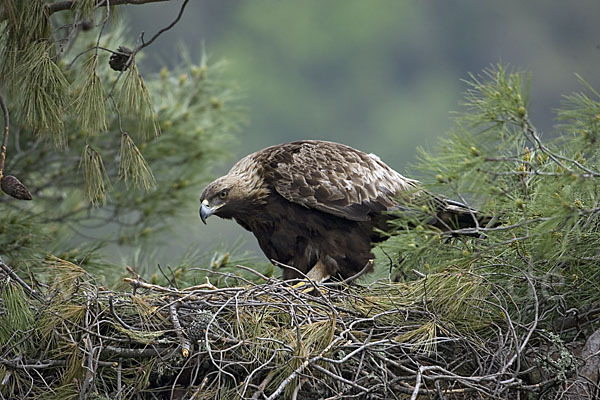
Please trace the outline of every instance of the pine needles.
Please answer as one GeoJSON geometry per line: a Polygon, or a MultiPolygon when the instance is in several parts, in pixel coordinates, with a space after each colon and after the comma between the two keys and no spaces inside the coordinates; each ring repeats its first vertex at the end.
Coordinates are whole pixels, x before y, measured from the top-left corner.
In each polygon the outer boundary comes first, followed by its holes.
{"type": "MultiPolygon", "coordinates": [[[[15,339],[19,340],[23,338],[29,330],[33,321],[33,315],[30,309],[24,292],[17,282],[12,282],[8,280],[2,283],[1,303],[4,311],[0,316],[0,343],[5,343],[15,339]]],[[[22,345],[10,352],[16,355],[20,354],[23,351],[27,351],[22,345]]]]}
{"type": "Polygon", "coordinates": [[[77,97],[73,102],[74,112],[81,127],[87,135],[93,135],[107,130],[106,116],[106,108],[105,104],[106,100],[101,79],[97,74],[98,60],[98,56],[94,55],[88,60],[83,72],[80,76],[80,81],[76,88],[77,97]]]}
{"type": "MultiPolygon", "coordinates": [[[[451,325],[476,342],[489,344],[480,329],[486,324],[494,324],[527,327],[527,341],[533,335],[554,336],[553,346],[573,345],[577,335],[589,336],[598,326],[598,314],[594,311],[590,321],[591,327],[584,333],[564,322],[565,311],[571,307],[580,310],[597,309],[600,302],[599,266],[600,217],[598,186],[600,175],[600,153],[596,139],[600,117],[600,95],[584,82],[584,91],[567,96],[563,109],[556,111],[561,121],[559,138],[545,141],[529,117],[525,75],[497,65],[467,82],[465,111],[457,115],[457,128],[442,143],[437,153],[422,153],[421,168],[433,178],[428,185],[435,191],[469,204],[481,215],[495,216],[497,223],[470,230],[440,231],[426,224],[427,218],[415,218],[428,213],[422,209],[399,213],[395,223],[399,229],[382,246],[391,257],[397,279],[411,283],[425,275],[432,285],[423,285],[422,295],[431,299],[430,310],[451,316],[451,325]],[[457,290],[446,298],[452,285],[457,290]]],[[[441,327],[448,328],[449,324],[433,319],[416,331],[403,335],[403,339],[425,341],[441,327]]],[[[558,372],[563,376],[574,375],[572,362],[566,370],[558,372]]],[[[569,391],[582,395],[587,390],[580,387],[569,391]]],[[[560,350],[563,360],[570,359],[571,353],[560,350]]],[[[530,351],[544,353],[544,349],[533,346],[530,351]]]]}
{"type": "Polygon", "coordinates": [[[84,180],[84,190],[86,197],[92,204],[96,205],[105,203],[107,194],[108,178],[102,159],[99,153],[90,146],[86,144],[81,158],[80,167],[83,168],[84,180]]]}
{"type": "Polygon", "coordinates": [[[57,147],[64,147],[66,143],[63,118],[68,102],[68,83],[61,70],[51,58],[49,46],[44,42],[33,44],[20,65],[17,69],[18,87],[22,88],[21,101],[19,112],[22,116],[23,120],[28,126],[41,135],[51,137],[57,147]]]}
{"type": "Polygon", "coordinates": [[[35,49],[32,45],[45,41],[49,34],[49,23],[44,12],[44,0],[9,0],[3,2],[2,12],[6,18],[1,29],[2,46],[0,52],[0,80],[13,90],[21,90],[19,83],[21,77],[17,70],[33,56],[35,49]]]}
{"type": "Polygon", "coordinates": [[[121,135],[120,160],[119,169],[119,177],[126,183],[132,182],[135,186],[140,186],[147,190],[152,190],[155,186],[156,182],[148,164],[131,138],[127,133],[123,132],[121,135]]]}
{"type": "Polygon", "coordinates": [[[122,108],[124,113],[130,113],[134,115],[139,124],[139,132],[141,136],[146,138],[151,137],[156,137],[160,135],[160,127],[152,103],[148,89],[143,79],[139,73],[134,61],[128,69],[120,90],[119,100],[119,104],[122,108]]]}
{"type": "Polygon", "coordinates": [[[96,0],[80,0],[73,3],[73,8],[75,12],[76,19],[82,18],[83,19],[89,19],[93,17],[95,9],[96,4],[96,0]]]}

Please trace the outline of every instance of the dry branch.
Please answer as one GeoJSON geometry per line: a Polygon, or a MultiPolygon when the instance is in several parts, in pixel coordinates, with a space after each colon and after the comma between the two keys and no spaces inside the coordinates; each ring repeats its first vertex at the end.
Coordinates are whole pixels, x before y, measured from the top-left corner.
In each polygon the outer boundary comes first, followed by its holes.
{"type": "Polygon", "coordinates": [[[3,97],[0,93],[0,106],[2,110],[4,122],[3,128],[3,132],[2,143],[0,149],[0,181],[3,177],[4,167],[5,164],[7,147],[8,143],[9,129],[10,122],[9,121],[9,112],[3,97]]]}
{"type": "MultiPolygon", "coordinates": [[[[511,301],[506,292],[474,274],[443,273],[406,283],[376,283],[367,288],[356,286],[328,286],[326,293],[315,296],[292,289],[284,282],[269,277],[270,284],[249,284],[244,287],[217,288],[208,282],[180,290],[126,278],[134,292],[100,291],[84,273],[71,264],[57,269],[47,285],[31,285],[2,263],[3,279],[0,274],[0,319],[15,300],[10,298],[13,284],[23,288],[26,317],[37,321],[26,336],[13,333],[0,347],[0,394],[9,398],[23,395],[76,388],[82,397],[94,393],[112,398],[164,396],[178,398],[212,399],[230,397],[246,399],[309,398],[337,396],[374,399],[397,398],[437,398],[454,399],[511,398],[530,394],[554,397],[568,394],[571,383],[585,388],[585,382],[571,369],[558,366],[565,361],[553,356],[568,349],[545,331],[554,323],[546,320],[536,290],[531,291],[536,315],[519,319],[507,306],[511,301]],[[452,301],[464,301],[453,296],[458,285],[480,288],[453,313],[446,306],[452,301]],[[446,284],[453,289],[447,296],[437,289],[446,284]]],[[[526,274],[524,279],[532,290],[537,282],[526,274]]],[[[594,383],[590,383],[586,393],[593,393],[594,383]]],[[[580,330],[577,335],[586,335],[588,331],[580,330]]]]}
{"type": "MultiPolygon", "coordinates": [[[[136,5],[140,5],[159,2],[174,1],[172,0],[98,0],[96,3],[96,7],[107,6],[128,5],[126,4],[136,5]]],[[[57,12],[69,10],[73,7],[73,4],[78,0],[66,0],[64,1],[57,1],[46,5],[46,10],[49,16],[57,12]]]]}

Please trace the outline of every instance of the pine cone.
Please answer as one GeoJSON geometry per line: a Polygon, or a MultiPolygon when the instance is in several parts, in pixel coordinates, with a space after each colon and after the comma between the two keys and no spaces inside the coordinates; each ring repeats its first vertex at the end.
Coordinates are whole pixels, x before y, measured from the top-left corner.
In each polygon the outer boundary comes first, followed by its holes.
{"type": "Polygon", "coordinates": [[[112,54],[109,60],[109,64],[112,69],[116,71],[125,71],[129,66],[127,63],[132,53],[132,50],[124,46],[120,46],[117,50],[117,53],[112,54]]]}
{"type": "Polygon", "coordinates": [[[80,26],[83,31],[88,31],[94,28],[94,21],[90,19],[82,20],[80,26]]]}
{"type": "Polygon", "coordinates": [[[7,194],[17,199],[22,200],[32,200],[32,195],[28,190],[16,177],[11,175],[1,177],[3,178],[0,181],[0,188],[7,194]]]}
{"type": "Polygon", "coordinates": [[[208,310],[197,310],[192,317],[192,321],[186,327],[186,333],[189,339],[195,342],[204,339],[206,329],[209,323],[213,317],[213,314],[208,310]]]}

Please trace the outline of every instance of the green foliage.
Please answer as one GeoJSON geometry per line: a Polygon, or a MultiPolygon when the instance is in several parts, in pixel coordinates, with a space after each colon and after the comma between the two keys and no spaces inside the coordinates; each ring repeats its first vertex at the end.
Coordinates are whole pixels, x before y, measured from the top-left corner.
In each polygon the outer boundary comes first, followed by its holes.
{"type": "Polygon", "coordinates": [[[1,33],[0,37],[3,39],[0,62],[0,71],[2,72],[0,80],[4,85],[8,84],[11,89],[17,90],[20,88],[19,83],[19,78],[25,78],[16,72],[19,66],[26,62],[27,59],[32,59],[32,55],[37,50],[31,45],[35,43],[41,38],[47,38],[50,33],[48,19],[43,17],[44,13],[44,0],[11,0],[3,2],[3,9],[5,20],[0,24],[1,33]]]}
{"type": "Polygon", "coordinates": [[[144,188],[146,190],[152,190],[155,188],[156,182],[148,164],[131,138],[125,131],[121,135],[121,140],[120,153],[119,176],[125,183],[132,182],[136,186],[144,188]]]}
{"type": "Polygon", "coordinates": [[[599,104],[600,94],[588,84],[578,75],[579,82],[585,87],[586,91],[582,93],[575,93],[564,96],[564,101],[563,108],[557,110],[558,119],[564,123],[560,126],[565,132],[569,133],[569,139],[573,140],[584,153],[588,154],[590,150],[596,149],[600,133],[600,108],[599,104]]]}
{"type": "Polygon", "coordinates": [[[51,137],[57,147],[66,147],[66,138],[64,132],[64,123],[63,119],[68,101],[68,83],[60,68],[51,57],[52,46],[43,41],[32,45],[22,60],[22,65],[18,66],[15,73],[19,88],[23,88],[19,95],[20,102],[17,107],[24,123],[27,127],[45,137],[51,137]]]}
{"type": "Polygon", "coordinates": [[[449,138],[442,141],[440,150],[434,154],[422,152],[420,167],[430,178],[429,188],[433,191],[470,204],[482,215],[495,216],[491,224],[471,230],[442,232],[426,224],[429,215],[421,209],[400,216],[396,223],[399,230],[381,246],[392,258],[397,279],[411,280],[423,274],[434,274],[449,270],[454,275],[477,274],[509,295],[506,308],[515,320],[526,324],[543,313],[541,323],[551,330],[554,321],[572,307],[581,308],[600,300],[600,274],[597,244],[599,240],[598,180],[600,176],[600,155],[595,138],[600,112],[600,95],[587,85],[584,92],[567,96],[564,108],[557,112],[562,122],[557,138],[545,141],[530,120],[527,111],[528,99],[524,74],[498,66],[485,70],[482,76],[472,76],[465,97],[464,112],[458,115],[456,128],[449,138]],[[455,236],[466,232],[471,236],[455,236]]]}
{"type": "Polygon", "coordinates": [[[21,287],[15,282],[2,282],[2,297],[1,301],[5,310],[4,314],[0,316],[0,343],[6,343],[12,341],[18,344],[12,351],[13,355],[17,355],[26,350],[26,346],[30,343],[25,339],[33,321],[33,315],[26,300],[26,297],[21,287]]]}
{"type": "MultiPolygon", "coordinates": [[[[55,36],[49,36],[44,28],[48,23],[46,13],[28,14],[34,5],[43,6],[43,2],[24,2],[22,9],[15,1],[7,3],[6,14],[15,18],[2,22],[2,67],[13,80],[5,78],[1,83],[11,91],[1,91],[11,113],[11,122],[6,171],[19,177],[33,194],[34,200],[28,204],[19,203],[0,193],[0,256],[14,267],[27,268],[40,274],[42,267],[40,260],[50,253],[57,254],[97,273],[98,278],[116,282],[124,269],[101,261],[99,249],[104,246],[135,246],[157,242],[183,211],[189,213],[187,206],[195,202],[202,184],[211,178],[211,168],[228,154],[228,146],[244,122],[246,115],[237,103],[240,96],[237,88],[222,78],[225,64],[210,62],[205,54],[198,60],[185,59],[181,65],[148,77],[142,77],[137,66],[143,59],[142,52],[136,54],[135,62],[124,73],[109,68],[110,52],[101,49],[116,49],[125,43],[127,35],[121,22],[112,21],[99,37],[99,29],[70,34],[68,30],[58,30],[55,36]],[[28,22],[30,26],[41,26],[33,31],[27,31],[27,40],[14,37],[15,30],[28,22]],[[67,51],[54,55],[54,39],[68,42],[67,51]]],[[[76,2],[78,11],[54,14],[55,23],[69,27],[92,2],[76,2]]]]}
{"type": "Polygon", "coordinates": [[[73,3],[72,9],[73,9],[75,13],[76,19],[83,18],[92,18],[94,14],[94,10],[96,5],[96,0],[80,0],[73,3]]]}
{"type": "Polygon", "coordinates": [[[102,81],[96,72],[98,67],[98,56],[94,55],[88,60],[83,73],[79,76],[79,82],[77,86],[74,90],[78,95],[73,102],[74,111],[81,123],[81,127],[87,134],[91,135],[106,131],[107,127],[106,122],[106,109],[105,105],[106,101],[105,95],[103,89],[102,81]]]}
{"type": "Polygon", "coordinates": [[[144,137],[160,135],[160,127],[152,103],[148,89],[134,62],[130,66],[125,75],[120,91],[119,102],[122,112],[134,115],[139,125],[138,133],[144,137]]]}
{"type": "Polygon", "coordinates": [[[81,160],[81,166],[84,172],[85,197],[90,200],[93,205],[97,205],[101,203],[105,203],[107,187],[107,174],[101,157],[98,152],[88,145],[85,145],[81,160]]]}

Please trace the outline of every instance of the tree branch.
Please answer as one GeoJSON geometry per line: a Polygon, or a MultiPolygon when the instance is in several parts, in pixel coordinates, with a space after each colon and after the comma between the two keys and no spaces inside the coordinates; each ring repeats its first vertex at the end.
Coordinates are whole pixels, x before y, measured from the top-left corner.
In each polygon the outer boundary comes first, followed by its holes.
{"type": "Polygon", "coordinates": [[[0,259],[0,269],[18,283],[20,284],[27,294],[36,298],[37,300],[42,301],[43,297],[34,289],[32,288],[22,279],[7,265],[0,259]]]}
{"type": "MultiPolygon", "coordinates": [[[[46,11],[49,16],[56,12],[64,11],[71,9],[76,0],[65,0],[52,3],[46,4],[46,11]]],[[[172,1],[174,0],[111,0],[108,3],[110,6],[131,4],[134,5],[140,5],[150,3],[172,1]]],[[[95,7],[107,6],[107,0],[97,0],[95,7]]]]}
{"type": "Polygon", "coordinates": [[[4,118],[4,129],[2,143],[0,150],[0,180],[2,179],[3,175],[4,168],[6,156],[7,147],[8,143],[9,127],[9,114],[8,109],[5,103],[4,99],[0,93],[0,106],[2,110],[4,118]]]}
{"type": "Polygon", "coordinates": [[[177,302],[175,301],[170,304],[169,309],[170,313],[171,321],[175,329],[176,334],[180,342],[181,349],[181,353],[185,359],[189,356],[191,345],[190,341],[185,337],[177,312],[177,302]]]}
{"type": "MultiPolygon", "coordinates": [[[[182,16],[186,6],[190,0],[184,0],[182,4],[178,14],[174,21],[173,21],[167,26],[158,31],[148,42],[145,42],[136,49],[135,53],[148,46],[154,42],[160,35],[174,27],[178,23],[182,16]]],[[[142,35],[142,41],[143,39],[143,33],[142,35]]]]}

